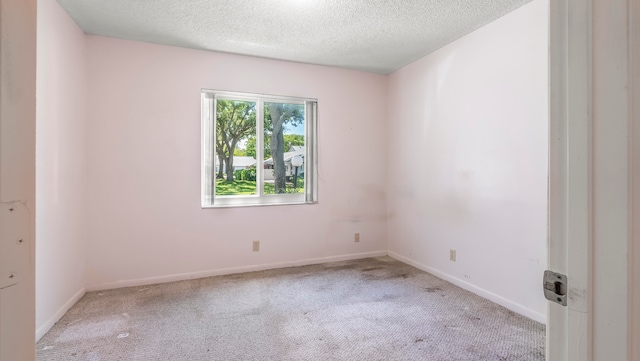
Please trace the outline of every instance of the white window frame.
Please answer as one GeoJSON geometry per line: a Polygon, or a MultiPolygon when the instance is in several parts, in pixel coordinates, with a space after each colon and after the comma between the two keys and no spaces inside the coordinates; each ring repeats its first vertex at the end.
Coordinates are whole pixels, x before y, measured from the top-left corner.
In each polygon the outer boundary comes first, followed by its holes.
{"type": "Polygon", "coordinates": [[[317,203],[317,113],[317,99],[236,92],[202,89],[201,96],[201,208],[278,205],[311,204],[317,203]],[[215,165],[216,103],[217,99],[248,101],[256,103],[256,179],[257,190],[255,195],[215,196],[215,165]],[[264,142],[263,138],[264,130],[264,102],[273,102],[293,104],[303,104],[305,108],[305,132],[304,193],[288,194],[264,194],[264,142]]]}

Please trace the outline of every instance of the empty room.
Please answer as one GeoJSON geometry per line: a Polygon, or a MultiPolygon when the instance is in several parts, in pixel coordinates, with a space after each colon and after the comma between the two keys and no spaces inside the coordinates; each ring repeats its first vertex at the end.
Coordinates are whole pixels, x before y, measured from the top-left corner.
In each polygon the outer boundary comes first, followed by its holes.
{"type": "Polygon", "coordinates": [[[544,1],[450,5],[391,3],[374,7],[301,2],[242,5],[222,2],[206,5],[82,2],[49,0],[40,2],[38,50],[38,196],[37,313],[38,334],[44,334],[70,305],[89,292],[61,322],[37,344],[38,359],[158,359],[265,359],[486,359],[543,360],[546,301],[539,285],[546,263],[548,6],[544,1]],[[293,149],[303,149],[295,189],[286,168],[283,189],[277,184],[276,111],[281,115],[283,139],[302,138],[297,146],[283,145],[285,169],[293,149]],[[228,279],[239,288],[227,290],[227,278],[205,280],[156,292],[152,284],[319,263],[325,266],[298,270],[302,275],[259,274],[228,279]],[[252,158],[256,176],[241,181],[240,157],[252,158]],[[497,308],[458,291],[445,280],[504,307],[497,308]],[[199,304],[178,301],[187,295],[205,299],[199,304]],[[431,278],[404,266],[409,264],[440,278],[431,278]],[[201,50],[211,44],[226,53],[201,50]],[[165,318],[180,310],[185,311],[178,319],[165,318]],[[288,56],[296,62],[267,59],[288,56]],[[228,54],[255,52],[256,57],[228,54]],[[183,309],[193,307],[201,318],[183,309]],[[412,331],[390,333],[395,327],[412,331]],[[238,182],[251,189],[244,193],[238,182]]]}
{"type": "MultiPolygon", "coordinates": [[[[549,273],[564,255],[558,249],[556,211],[581,209],[577,203],[558,204],[556,171],[567,165],[557,159],[574,159],[575,142],[563,149],[563,134],[576,134],[549,121],[558,106],[555,51],[563,45],[553,35],[560,17],[548,0],[332,2],[313,0],[245,1],[125,1],[37,0],[35,59],[35,192],[33,230],[35,359],[44,360],[530,360],[557,360],[566,344],[548,324],[580,310],[579,301],[589,296],[568,288],[565,275],[549,273]]],[[[7,203],[7,213],[19,218],[32,212],[21,204],[7,203]]],[[[12,282],[2,291],[25,287],[21,272],[11,273],[12,282]]],[[[578,162],[570,164],[567,179],[574,177],[578,162]]],[[[579,243],[568,241],[567,250],[579,249],[579,243]]],[[[589,273],[570,265],[576,276],[589,273]]]]}

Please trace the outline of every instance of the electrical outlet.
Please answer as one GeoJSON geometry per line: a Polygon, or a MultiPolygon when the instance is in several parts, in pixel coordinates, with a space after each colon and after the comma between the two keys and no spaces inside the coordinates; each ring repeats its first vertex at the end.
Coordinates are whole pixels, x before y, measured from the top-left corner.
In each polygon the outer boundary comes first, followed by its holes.
{"type": "Polygon", "coordinates": [[[454,249],[450,249],[450,261],[456,262],[456,250],[454,249]]]}
{"type": "Polygon", "coordinates": [[[259,240],[255,240],[254,242],[253,240],[253,251],[255,252],[259,251],[260,247],[260,242],[259,240]]]}
{"type": "Polygon", "coordinates": [[[355,233],[354,236],[354,241],[356,242],[360,242],[360,233],[355,233]]]}

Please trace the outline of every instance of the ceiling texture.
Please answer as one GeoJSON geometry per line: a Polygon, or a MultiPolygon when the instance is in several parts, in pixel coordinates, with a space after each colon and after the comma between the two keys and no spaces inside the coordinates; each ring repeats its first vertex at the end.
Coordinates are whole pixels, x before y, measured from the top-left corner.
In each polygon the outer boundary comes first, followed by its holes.
{"type": "Polygon", "coordinates": [[[531,1],[527,0],[57,0],[60,4],[87,34],[183,47],[354,69],[384,74],[388,74],[434,51],[531,1]]]}

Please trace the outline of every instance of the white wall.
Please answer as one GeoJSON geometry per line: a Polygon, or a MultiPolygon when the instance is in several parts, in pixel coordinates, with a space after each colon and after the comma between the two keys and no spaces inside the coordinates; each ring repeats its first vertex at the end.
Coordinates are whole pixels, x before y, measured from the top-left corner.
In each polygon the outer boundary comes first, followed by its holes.
{"type": "Polygon", "coordinates": [[[84,34],[55,0],[38,0],[37,79],[37,92],[36,193],[37,197],[36,228],[37,247],[36,252],[36,311],[37,339],[45,334],[53,325],[84,293],[86,260],[85,204],[87,183],[86,170],[85,126],[86,80],[86,38],[84,34]]]}
{"type": "MultiPolygon", "coordinates": [[[[35,158],[36,86],[36,0],[0,0],[0,202],[4,227],[0,233],[0,241],[3,251],[16,246],[16,239],[12,237],[18,234],[25,242],[20,246],[29,248],[18,252],[23,257],[18,266],[20,270],[26,270],[17,275],[20,280],[17,284],[0,289],[0,361],[31,361],[35,359],[34,337],[35,329],[35,277],[34,273],[35,193],[35,158]],[[16,231],[14,222],[15,218],[5,213],[11,206],[15,206],[20,214],[20,221],[25,227],[16,231]]],[[[0,257],[0,271],[3,281],[8,273],[16,270],[6,270],[5,257],[0,257]]]]}
{"type": "Polygon", "coordinates": [[[390,254],[482,295],[515,311],[541,321],[545,320],[546,306],[541,287],[542,273],[547,265],[546,244],[548,126],[548,77],[547,73],[548,39],[548,4],[543,0],[535,0],[529,4],[392,74],[389,79],[389,217],[388,234],[390,254]],[[457,249],[457,262],[449,261],[449,249],[457,249]]]}
{"type": "Polygon", "coordinates": [[[89,222],[88,235],[87,283],[89,289],[147,283],[264,267],[323,259],[386,254],[386,172],[382,166],[386,161],[386,77],[362,72],[186,49],[136,42],[88,36],[88,105],[87,138],[89,222]],[[200,88],[319,98],[319,204],[308,205],[207,209],[200,209],[200,88]],[[252,240],[261,240],[261,252],[252,252],[252,240]],[[353,243],[354,232],[361,232],[361,243],[353,243]]]}

